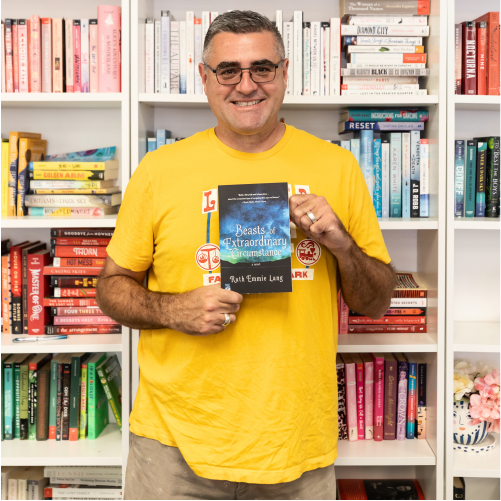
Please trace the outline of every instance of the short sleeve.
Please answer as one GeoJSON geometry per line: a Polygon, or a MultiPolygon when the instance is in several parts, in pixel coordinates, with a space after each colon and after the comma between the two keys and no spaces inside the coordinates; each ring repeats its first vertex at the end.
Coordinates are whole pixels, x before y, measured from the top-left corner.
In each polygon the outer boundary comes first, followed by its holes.
{"type": "Polygon", "coordinates": [[[154,241],[153,226],[153,195],[147,167],[147,158],[145,157],[140,164],[129,181],[117,218],[116,228],[110,243],[107,248],[108,255],[122,268],[137,272],[147,270],[153,262],[154,241]]]}
{"type": "Polygon", "coordinates": [[[370,256],[378,259],[387,264],[391,262],[391,259],[386,248],[385,244],[370,194],[360,167],[353,157],[350,187],[349,216],[349,224],[347,230],[352,237],[363,252],[370,256]]]}

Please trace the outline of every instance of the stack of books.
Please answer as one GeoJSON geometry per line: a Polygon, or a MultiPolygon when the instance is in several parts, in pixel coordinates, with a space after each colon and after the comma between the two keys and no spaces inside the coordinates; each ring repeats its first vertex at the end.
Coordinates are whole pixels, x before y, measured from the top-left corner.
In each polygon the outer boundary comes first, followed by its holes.
{"type": "Polygon", "coordinates": [[[429,76],[429,70],[426,66],[427,56],[422,38],[430,36],[427,17],[430,13],[430,0],[415,2],[405,0],[398,2],[389,1],[384,3],[374,1],[360,2],[353,0],[341,0],[341,17],[347,22],[341,26],[342,44],[346,52],[347,66],[341,69],[342,80],[341,95],[386,96],[427,95],[427,90],[419,85],[419,76],[429,76]]]}
{"type": "Polygon", "coordinates": [[[2,466],[1,471],[1,500],[13,499],[34,500],[44,499],[44,488],[48,483],[49,479],[45,477],[44,467],[6,466],[2,466]]]}
{"type": "Polygon", "coordinates": [[[3,377],[2,440],[34,440],[41,441],[52,440],[59,441],[63,440],[76,441],[80,439],[96,439],[109,423],[108,400],[121,432],[121,370],[117,355],[108,356],[104,353],[92,353],[25,354],[2,354],[2,373],[3,377]]]}
{"type": "Polygon", "coordinates": [[[483,217],[496,218],[500,216],[500,197],[499,192],[500,170],[500,136],[491,136],[467,140],[455,140],[455,177],[454,184],[455,188],[454,207],[454,217],[483,217]]]}
{"type": "Polygon", "coordinates": [[[338,334],[375,333],[427,333],[426,315],[427,311],[428,291],[423,278],[417,273],[398,272],[396,275],[397,285],[392,294],[390,307],[382,318],[375,320],[360,314],[350,309],[343,298],[341,290],[338,294],[338,334]]]}
{"type": "Polygon", "coordinates": [[[108,5],[98,6],[97,19],[51,19],[34,15],[26,19],[5,19],[1,24],[2,74],[1,93],[25,93],[29,92],[58,93],[121,92],[121,7],[108,5]]]}
{"type": "Polygon", "coordinates": [[[385,440],[426,439],[426,394],[427,364],[419,354],[384,353],[355,354],[338,354],[336,359],[337,367],[338,397],[340,411],[338,415],[339,439],[352,441],[369,440],[381,441],[385,440]]]}
{"type": "Polygon", "coordinates": [[[424,138],[424,126],[429,117],[428,112],[424,110],[366,110],[350,109],[341,112],[338,133],[343,134],[353,131],[355,136],[352,140],[341,141],[340,145],[353,153],[363,172],[378,217],[405,218],[430,217],[429,199],[430,159],[429,140],[424,138]]]}
{"type": "Polygon", "coordinates": [[[455,94],[474,95],[500,95],[500,45],[499,12],[489,12],[474,20],[461,23],[455,25],[454,39],[455,49],[455,94]]]}

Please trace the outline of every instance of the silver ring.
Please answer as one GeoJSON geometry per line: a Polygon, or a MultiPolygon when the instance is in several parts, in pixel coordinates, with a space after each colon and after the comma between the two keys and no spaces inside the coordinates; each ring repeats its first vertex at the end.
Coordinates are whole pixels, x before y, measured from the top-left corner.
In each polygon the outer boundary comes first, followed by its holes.
{"type": "Polygon", "coordinates": [[[229,325],[231,320],[231,318],[229,314],[225,313],[224,315],[225,317],[225,321],[222,325],[225,327],[229,325]]]}
{"type": "Polygon", "coordinates": [[[311,211],[307,211],[307,213],[306,213],[312,222],[313,225],[317,220],[313,213],[311,211]]]}

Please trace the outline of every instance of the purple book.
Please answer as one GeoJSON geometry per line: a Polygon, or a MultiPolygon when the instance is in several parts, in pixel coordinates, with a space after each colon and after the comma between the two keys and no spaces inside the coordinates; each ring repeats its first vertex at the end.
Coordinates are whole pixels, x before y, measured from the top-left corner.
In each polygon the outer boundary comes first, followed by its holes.
{"type": "Polygon", "coordinates": [[[348,440],[348,433],[346,409],[346,385],[345,370],[344,361],[339,353],[336,360],[338,392],[338,422],[339,434],[338,436],[339,440],[348,440]]]}
{"type": "Polygon", "coordinates": [[[396,438],[399,442],[405,440],[406,436],[407,403],[408,380],[409,364],[405,356],[400,353],[394,354],[398,364],[397,370],[398,372],[398,382],[397,405],[396,430],[396,438]]]}
{"type": "Polygon", "coordinates": [[[383,433],[383,440],[395,440],[396,424],[397,385],[395,381],[398,381],[397,366],[397,362],[395,358],[392,354],[386,353],[383,355],[385,360],[384,375],[384,410],[383,433]]]}

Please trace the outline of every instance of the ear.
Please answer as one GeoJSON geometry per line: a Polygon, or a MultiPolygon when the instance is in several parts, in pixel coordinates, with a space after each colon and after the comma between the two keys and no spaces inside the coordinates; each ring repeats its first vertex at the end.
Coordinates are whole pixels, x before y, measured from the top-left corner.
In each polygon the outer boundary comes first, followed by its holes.
{"type": "Polygon", "coordinates": [[[288,75],[289,58],[285,58],[283,64],[283,71],[285,87],[287,85],[288,75]]]}
{"type": "Polygon", "coordinates": [[[202,84],[205,86],[206,85],[208,76],[205,70],[204,64],[203,63],[199,63],[198,69],[202,80],[202,84]]]}

